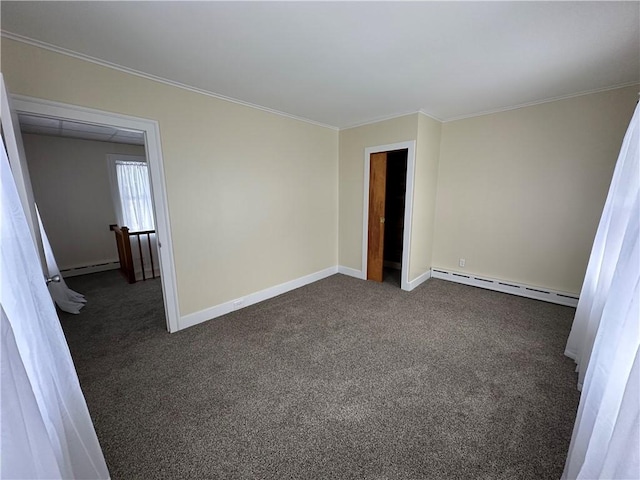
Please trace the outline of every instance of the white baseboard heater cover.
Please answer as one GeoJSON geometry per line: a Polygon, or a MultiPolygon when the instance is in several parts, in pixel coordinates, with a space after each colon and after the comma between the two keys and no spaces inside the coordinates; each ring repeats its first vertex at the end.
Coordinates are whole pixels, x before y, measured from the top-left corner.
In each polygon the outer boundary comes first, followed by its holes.
{"type": "Polygon", "coordinates": [[[549,302],[572,307],[576,307],[578,302],[578,296],[569,293],[507,281],[495,279],[464,273],[432,268],[431,277],[477,287],[525,297],[549,302]]]}
{"type": "Polygon", "coordinates": [[[117,269],[121,267],[118,261],[114,262],[109,262],[91,265],[87,265],[83,266],[60,270],[60,272],[64,278],[83,275],[88,274],[117,269]]]}

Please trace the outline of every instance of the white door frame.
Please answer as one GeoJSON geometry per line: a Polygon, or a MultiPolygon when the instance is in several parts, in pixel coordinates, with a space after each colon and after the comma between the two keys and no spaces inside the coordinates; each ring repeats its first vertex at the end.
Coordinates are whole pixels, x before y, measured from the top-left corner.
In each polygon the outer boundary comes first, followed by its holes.
{"type": "Polygon", "coordinates": [[[413,198],[415,171],[415,141],[406,141],[403,142],[365,148],[364,177],[363,229],[362,244],[362,273],[365,280],[367,279],[368,245],[369,195],[370,173],[370,154],[407,149],[407,170],[405,200],[404,225],[403,238],[402,266],[401,273],[401,290],[410,291],[409,276],[409,267],[413,198]]]}
{"type": "Polygon", "coordinates": [[[0,113],[1,125],[4,136],[4,142],[8,159],[25,215],[29,229],[33,238],[35,247],[37,251],[45,279],[49,277],[40,228],[36,211],[33,191],[25,155],[23,143],[16,111],[5,85],[2,73],[0,73],[0,94],[1,98],[0,113]]]}
{"type": "Polygon", "coordinates": [[[156,232],[158,240],[160,262],[160,272],[168,331],[173,333],[179,330],[179,309],[169,214],[167,201],[159,125],[157,121],[119,114],[83,107],[18,95],[12,95],[13,106],[17,112],[26,113],[73,120],[92,124],[114,126],[120,128],[142,131],[145,135],[145,148],[151,182],[152,195],[156,218],[156,232]]]}

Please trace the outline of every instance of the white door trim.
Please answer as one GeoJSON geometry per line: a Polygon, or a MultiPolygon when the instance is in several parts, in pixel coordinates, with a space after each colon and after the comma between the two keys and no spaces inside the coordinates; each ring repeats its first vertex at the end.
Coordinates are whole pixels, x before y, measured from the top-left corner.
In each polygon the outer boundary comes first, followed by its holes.
{"type": "Polygon", "coordinates": [[[39,223],[35,207],[35,202],[22,139],[17,116],[12,100],[6,88],[2,74],[0,72],[0,103],[0,119],[4,142],[9,163],[24,211],[28,226],[36,248],[45,278],[49,277],[39,223]]]}
{"type": "Polygon", "coordinates": [[[407,149],[407,171],[405,201],[403,244],[401,279],[401,290],[411,291],[409,276],[409,265],[411,232],[413,201],[414,180],[415,174],[415,141],[406,141],[403,142],[365,148],[364,177],[363,229],[362,244],[362,270],[363,278],[367,279],[368,247],[368,232],[369,198],[370,158],[371,154],[398,150],[407,149]]]}
{"type": "Polygon", "coordinates": [[[157,224],[156,229],[158,237],[161,277],[165,310],[167,321],[167,328],[169,332],[175,332],[179,330],[179,308],[168,205],[167,201],[159,125],[157,121],[103,111],[95,109],[45,100],[19,95],[12,95],[13,105],[17,112],[36,114],[67,119],[100,125],[106,125],[135,130],[144,132],[147,158],[151,180],[152,194],[157,224]]]}

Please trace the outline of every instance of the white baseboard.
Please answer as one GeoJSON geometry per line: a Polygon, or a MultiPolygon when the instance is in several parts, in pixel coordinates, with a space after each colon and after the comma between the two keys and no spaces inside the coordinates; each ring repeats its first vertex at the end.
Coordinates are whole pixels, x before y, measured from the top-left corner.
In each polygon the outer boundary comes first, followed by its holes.
{"type": "Polygon", "coordinates": [[[415,279],[409,282],[408,282],[407,286],[406,291],[411,291],[427,280],[432,276],[431,270],[429,270],[424,273],[420,275],[415,279]]]}
{"type": "Polygon", "coordinates": [[[366,275],[362,271],[347,267],[343,266],[338,266],[338,273],[353,277],[364,280],[366,279],[366,275]]]}
{"type": "Polygon", "coordinates": [[[99,264],[83,266],[60,270],[60,272],[63,278],[67,278],[77,276],[88,274],[101,272],[111,270],[119,269],[120,265],[118,261],[113,262],[108,262],[99,264]]]}
{"type": "MultiPolygon", "coordinates": [[[[352,268],[341,266],[335,266],[254,293],[196,312],[180,317],[178,330],[184,329],[274,297],[339,273],[360,279],[366,279],[363,272],[352,268]]],[[[480,276],[434,268],[422,274],[412,281],[408,282],[406,291],[411,291],[430,278],[436,278],[501,292],[550,302],[572,307],[577,306],[578,296],[568,293],[480,276]]]]}
{"type": "MultiPolygon", "coordinates": [[[[425,281],[431,277],[431,271],[429,270],[412,281],[411,282],[403,283],[402,289],[406,291],[410,291],[414,289],[425,281]]],[[[343,266],[338,266],[338,273],[346,275],[363,280],[366,280],[366,276],[364,272],[351,268],[343,266]]]]}
{"type": "Polygon", "coordinates": [[[564,353],[564,355],[570,358],[575,361],[578,357],[577,352],[575,352],[571,350],[566,349],[564,353]]]}
{"type": "Polygon", "coordinates": [[[298,278],[233,300],[196,312],[180,317],[178,324],[179,330],[210,320],[240,309],[263,301],[312,283],[338,273],[338,267],[334,266],[303,277],[298,278]]]}
{"type": "Polygon", "coordinates": [[[435,268],[431,268],[431,277],[482,288],[549,302],[576,308],[578,301],[578,296],[570,293],[553,290],[541,287],[532,286],[520,283],[480,276],[468,273],[464,273],[435,268]]]}

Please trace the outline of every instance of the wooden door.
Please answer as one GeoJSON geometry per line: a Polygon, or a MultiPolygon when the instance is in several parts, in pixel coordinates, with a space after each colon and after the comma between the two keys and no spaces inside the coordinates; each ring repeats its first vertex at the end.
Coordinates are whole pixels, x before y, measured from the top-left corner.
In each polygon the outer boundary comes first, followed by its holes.
{"type": "Polygon", "coordinates": [[[367,279],[382,282],[383,278],[384,247],[385,213],[386,184],[387,156],[387,152],[371,154],[370,159],[369,207],[368,232],[367,273],[367,279]]]}

